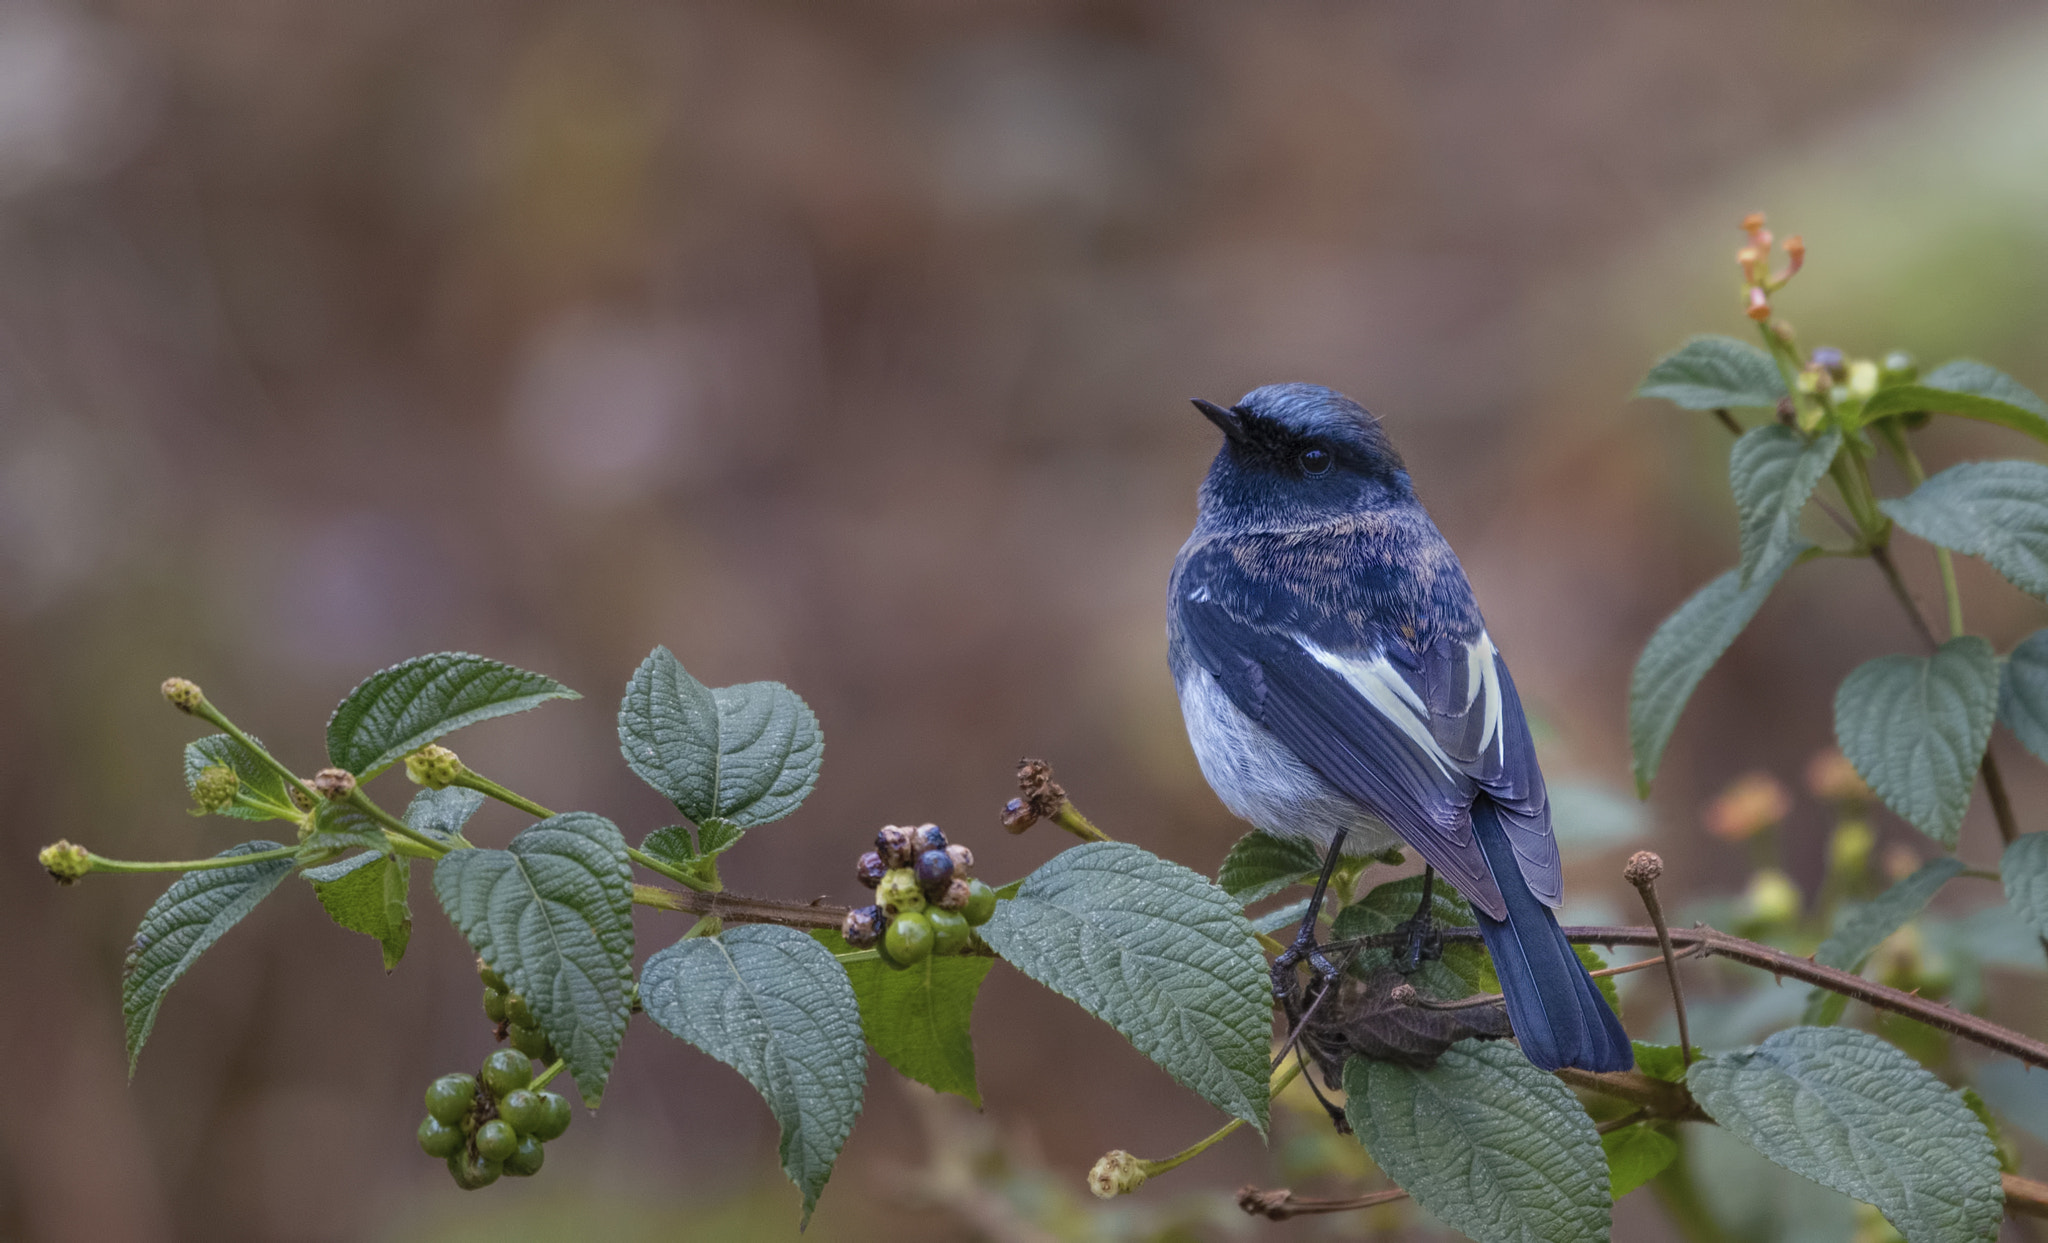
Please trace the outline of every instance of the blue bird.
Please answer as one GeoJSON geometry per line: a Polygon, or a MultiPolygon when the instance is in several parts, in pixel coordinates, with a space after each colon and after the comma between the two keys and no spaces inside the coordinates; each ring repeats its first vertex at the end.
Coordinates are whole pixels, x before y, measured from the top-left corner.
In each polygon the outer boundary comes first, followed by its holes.
{"type": "Polygon", "coordinates": [[[1405,843],[1429,865],[1405,966],[1412,971],[1428,948],[1428,887],[1440,871],[1471,904],[1500,978],[1512,1027],[1528,1060],[1544,1069],[1622,1070],[1634,1064],[1629,1039],[1558,927],[1563,877],[1546,791],[1520,701],[1456,556],[1416,497],[1407,470],[1373,414],[1329,388],[1297,383],[1257,388],[1231,409],[1194,402],[1226,436],[1201,488],[1198,522],[1174,563],[1169,602],[1169,657],[1190,739],[1207,781],[1230,810],[1263,831],[1328,851],[1323,873],[1296,942],[1273,966],[1277,994],[1305,957],[1328,982],[1336,973],[1314,941],[1315,913],[1340,855],[1368,856],[1405,843]]]}

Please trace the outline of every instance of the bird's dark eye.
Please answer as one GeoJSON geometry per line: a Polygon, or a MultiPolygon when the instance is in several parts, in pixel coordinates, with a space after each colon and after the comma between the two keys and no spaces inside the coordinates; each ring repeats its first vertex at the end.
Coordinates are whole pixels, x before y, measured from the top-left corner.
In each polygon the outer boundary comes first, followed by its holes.
{"type": "Polygon", "coordinates": [[[1320,448],[1310,448],[1303,451],[1298,458],[1299,465],[1306,475],[1319,476],[1329,472],[1334,462],[1334,457],[1328,450],[1320,448]]]}

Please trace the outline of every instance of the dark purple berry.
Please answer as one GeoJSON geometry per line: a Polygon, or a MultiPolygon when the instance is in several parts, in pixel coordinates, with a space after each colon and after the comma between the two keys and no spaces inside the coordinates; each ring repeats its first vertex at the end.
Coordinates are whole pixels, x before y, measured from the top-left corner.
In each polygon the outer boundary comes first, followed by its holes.
{"type": "Polygon", "coordinates": [[[878,944],[884,933],[887,921],[879,906],[870,905],[851,910],[844,919],[842,926],[842,936],[849,946],[855,949],[869,949],[878,944]]]}
{"type": "Polygon", "coordinates": [[[875,889],[889,869],[879,852],[871,851],[860,856],[856,868],[856,876],[861,884],[870,889],[875,889]]]}
{"type": "Polygon", "coordinates": [[[953,861],[944,849],[931,849],[918,856],[915,870],[919,886],[929,895],[935,895],[943,890],[953,879],[953,861]]]}
{"type": "Polygon", "coordinates": [[[875,841],[877,852],[888,869],[909,866],[914,858],[910,831],[899,826],[887,825],[878,831],[875,841]]]}
{"type": "Polygon", "coordinates": [[[959,844],[951,844],[946,849],[951,858],[955,877],[964,878],[971,874],[974,864],[974,855],[969,847],[959,844]]]}
{"type": "Polygon", "coordinates": [[[948,844],[945,834],[934,824],[925,824],[913,830],[911,837],[914,853],[921,854],[930,851],[944,851],[948,844]]]}

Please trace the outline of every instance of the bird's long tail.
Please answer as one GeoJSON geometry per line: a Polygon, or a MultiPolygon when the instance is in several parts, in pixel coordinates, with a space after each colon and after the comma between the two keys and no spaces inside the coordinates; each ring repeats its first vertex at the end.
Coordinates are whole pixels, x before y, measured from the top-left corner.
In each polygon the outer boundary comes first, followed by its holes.
{"type": "Polygon", "coordinates": [[[1481,936],[1493,960],[1516,1037],[1530,1062],[1547,1071],[1569,1066],[1590,1071],[1621,1071],[1634,1065],[1630,1040],[1562,933],[1553,912],[1534,895],[1525,880],[1492,800],[1482,796],[1473,807],[1473,824],[1486,861],[1506,903],[1507,920],[1499,922],[1475,906],[1481,936]]]}

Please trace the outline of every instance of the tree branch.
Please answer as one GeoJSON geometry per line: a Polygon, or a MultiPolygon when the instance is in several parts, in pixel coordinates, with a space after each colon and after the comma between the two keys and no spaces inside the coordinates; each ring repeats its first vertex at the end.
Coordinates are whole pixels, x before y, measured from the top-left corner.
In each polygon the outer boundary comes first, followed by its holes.
{"type": "Polygon", "coordinates": [[[727,892],[713,893],[674,890],[648,884],[634,884],[633,894],[635,903],[656,908],[715,917],[727,923],[767,923],[802,929],[841,927],[850,908],[828,903],[821,897],[808,903],[755,897],[727,892]]]}

